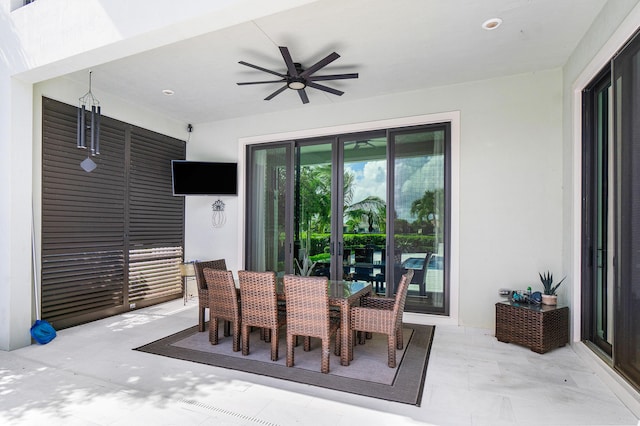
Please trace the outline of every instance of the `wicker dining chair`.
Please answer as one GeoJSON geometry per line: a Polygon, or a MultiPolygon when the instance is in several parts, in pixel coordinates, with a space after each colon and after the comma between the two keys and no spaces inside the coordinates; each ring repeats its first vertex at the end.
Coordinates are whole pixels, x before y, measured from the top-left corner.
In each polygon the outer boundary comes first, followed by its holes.
{"type": "MultiPolygon", "coordinates": [[[[206,268],[221,270],[227,270],[225,259],[217,259],[219,260],[201,261],[194,262],[194,267],[197,285],[198,289],[199,311],[198,329],[201,333],[205,331],[205,312],[208,307],[209,309],[209,299],[207,286],[203,271],[206,268]]],[[[228,330],[227,326],[226,330],[228,330]]]]}
{"type": "Polygon", "coordinates": [[[208,290],[210,315],[209,328],[209,340],[212,345],[218,345],[218,330],[219,320],[225,321],[233,325],[233,351],[236,352],[240,350],[240,307],[238,301],[238,296],[232,272],[207,268],[205,267],[203,271],[208,290]]]}
{"type": "MultiPolygon", "coordinates": [[[[401,278],[395,298],[369,297],[363,297],[361,301],[361,307],[351,307],[350,328],[351,328],[350,339],[350,345],[352,342],[354,332],[366,332],[386,334],[388,345],[388,365],[391,369],[396,367],[396,356],[395,349],[403,349],[402,324],[402,318],[409,284],[414,272],[410,270],[401,278]]],[[[359,342],[364,343],[362,334],[359,342]]]]}
{"type": "Polygon", "coordinates": [[[304,336],[304,351],[310,351],[310,337],[321,339],[322,350],[321,367],[321,373],[328,373],[330,368],[330,338],[335,334],[335,355],[340,355],[340,340],[339,335],[340,325],[339,318],[331,317],[329,308],[328,287],[328,281],[326,277],[310,277],[291,275],[284,275],[284,289],[286,301],[286,310],[287,326],[286,330],[287,340],[287,358],[286,365],[291,368],[294,364],[294,347],[298,336],[304,336]]]}
{"type": "Polygon", "coordinates": [[[242,305],[241,316],[242,354],[248,356],[251,327],[257,327],[264,330],[265,341],[271,341],[271,361],[278,361],[279,328],[286,324],[286,316],[278,308],[276,292],[276,277],[275,272],[264,272],[238,271],[240,287],[240,296],[242,305]]]}

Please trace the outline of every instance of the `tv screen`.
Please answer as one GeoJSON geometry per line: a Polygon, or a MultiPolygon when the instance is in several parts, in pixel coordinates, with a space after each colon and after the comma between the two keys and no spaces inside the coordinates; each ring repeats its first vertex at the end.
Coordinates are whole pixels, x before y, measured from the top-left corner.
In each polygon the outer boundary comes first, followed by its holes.
{"type": "Polygon", "coordinates": [[[207,162],[180,160],[172,160],[172,173],[173,195],[237,195],[237,163],[207,162]]]}

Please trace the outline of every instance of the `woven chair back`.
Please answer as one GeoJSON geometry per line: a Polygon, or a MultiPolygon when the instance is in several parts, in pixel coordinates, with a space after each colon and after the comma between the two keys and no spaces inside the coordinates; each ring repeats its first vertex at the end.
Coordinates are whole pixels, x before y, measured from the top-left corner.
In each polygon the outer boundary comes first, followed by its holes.
{"type": "Polygon", "coordinates": [[[210,315],[229,320],[239,317],[239,311],[238,298],[232,272],[224,270],[219,270],[208,268],[204,268],[203,272],[208,287],[210,315]]]}
{"type": "Polygon", "coordinates": [[[204,274],[204,269],[207,268],[218,270],[227,270],[226,263],[225,259],[219,259],[215,260],[207,261],[202,261],[194,262],[194,267],[197,285],[199,290],[206,290],[207,286],[204,274]]]}
{"type": "Polygon", "coordinates": [[[402,318],[405,306],[408,290],[409,284],[413,278],[414,270],[409,269],[402,277],[398,287],[398,290],[396,294],[396,300],[394,306],[394,311],[395,325],[398,326],[402,323],[402,318]]]}
{"type": "Polygon", "coordinates": [[[326,277],[311,277],[291,275],[284,275],[284,289],[286,301],[287,325],[287,332],[295,335],[317,337],[323,339],[328,339],[330,332],[329,304],[328,291],[328,281],[326,277]]]}
{"type": "Polygon", "coordinates": [[[275,329],[278,325],[278,311],[276,291],[276,273],[271,271],[266,272],[238,271],[240,287],[240,296],[242,303],[242,310],[241,315],[243,324],[250,326],[275,329]]]}

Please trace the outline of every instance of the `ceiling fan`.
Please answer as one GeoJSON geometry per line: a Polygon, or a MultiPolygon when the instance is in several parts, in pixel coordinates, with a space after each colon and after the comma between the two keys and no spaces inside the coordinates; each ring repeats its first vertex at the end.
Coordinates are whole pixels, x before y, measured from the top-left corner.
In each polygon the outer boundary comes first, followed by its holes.
{"type": "Polygon", "coordinates": [[[371,140],[356,140],[353,148],[354,150],[356,149],[360,149],[362,145],[375,148],[375,146],[369,141],[371,140]]]}
{"type": "Polygon", "coordinates": [[[311,66],[311,67],[304,69],[301,64],[293,61],[291,56],[287,47],[279,47],[287,69],[286,73],[282,73],[270,70],[241,60],[240,64],[280,77],[279,80],[245,82],[236,83],[239,85],[246,85],[276,83],[286,83],[263,100],[270,100],[288,88],[297,91],[303,104],[310,103],[304,88],[309,87],[336,95],[341,96],[344,92],[315,82],[321,81],[358,78],[358,73],[353,73],[326,75],[314,75],[314,73],[334,61],[340,57],[335,51],[311,66]]]}

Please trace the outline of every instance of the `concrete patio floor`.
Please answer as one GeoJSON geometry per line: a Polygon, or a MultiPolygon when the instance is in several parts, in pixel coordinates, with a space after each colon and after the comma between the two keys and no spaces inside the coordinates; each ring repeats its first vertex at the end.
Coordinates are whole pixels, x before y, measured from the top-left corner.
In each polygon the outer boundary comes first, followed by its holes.
{"type": "Polygon", "coordinates": [[[327,425],[335,426],[359,424],[374,425],[640,425],[638,420],[570,346],[539,355],[519,346],[497,342],[492,331],[449,326],[437,326],[420,408],[276,379],[143,353],[132,349],[197,324],[197,299],[190,299],[185,307],[181,299],[60,331],[56,339],[46,345],[35,345],[10,352],[0,351],[0,424],[17,425],[327,425]]]}

